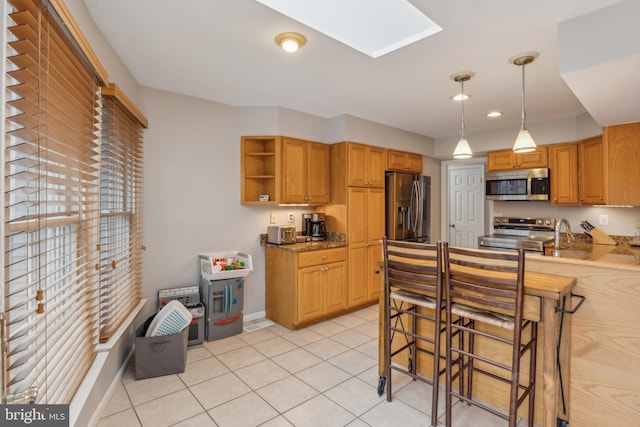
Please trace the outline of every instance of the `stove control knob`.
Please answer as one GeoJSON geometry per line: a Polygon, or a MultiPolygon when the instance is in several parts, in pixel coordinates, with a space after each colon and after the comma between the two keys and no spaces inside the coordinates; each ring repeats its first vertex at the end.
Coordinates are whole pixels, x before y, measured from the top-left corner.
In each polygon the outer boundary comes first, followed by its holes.
{"type": "Polygon", "coordinates": [[[545,220],[545,225],[549,226],[550,224],[551,226],[551,221],[548,219],[545,220]]]}
{"type": "Polygon", "coordinates": [[[509,222],[508,221],[508,219],[506,218],[502,218],[502,222],[505,223],[509,222]]]}
{"type": "Polygon", "coordinates": [[[542,225],[542,221],[543,222],[541,219],[537,219],[539,220],[536,220],[536,224],[538,225],[542,225]]]}

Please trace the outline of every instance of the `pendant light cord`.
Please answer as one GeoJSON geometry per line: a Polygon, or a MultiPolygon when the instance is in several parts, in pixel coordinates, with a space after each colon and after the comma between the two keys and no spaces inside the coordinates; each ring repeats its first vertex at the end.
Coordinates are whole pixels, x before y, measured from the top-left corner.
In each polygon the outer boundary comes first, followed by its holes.
{"type": "Polygon", "coordinates": [[[522,106],[521,111],[522,109],[522,115],[521,130],[525,130],[525,118],[526,120],[525,114],[526,116],[525,109],[525,65],[524,63],[521,65],[522,69],[522,106]]]}
{"type": "Polygon", "coordinates": [[[464,80],[461,80],[461,129],[460,133],[461,139],[464,139],[464,80]]]}

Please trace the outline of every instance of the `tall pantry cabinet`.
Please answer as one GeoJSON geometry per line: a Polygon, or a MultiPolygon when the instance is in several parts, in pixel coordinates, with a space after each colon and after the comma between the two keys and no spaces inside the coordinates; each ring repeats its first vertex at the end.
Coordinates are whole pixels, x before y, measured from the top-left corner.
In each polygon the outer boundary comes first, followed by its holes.
{"type": "Polygon", "coordinates": [[[387,150],[379,147],[374,147],[351,142],[342,142],[331,145],[331,202],[324,207],[327,214],[327,228],[346,234],[347,244],[348,282],[348,307],[354,307],[377,301],[379,297],[380,279],[380,268],[378,263],[382,258],[382,240],[385,230],[384,218],[385,204],[384,184],[387,150]]]}

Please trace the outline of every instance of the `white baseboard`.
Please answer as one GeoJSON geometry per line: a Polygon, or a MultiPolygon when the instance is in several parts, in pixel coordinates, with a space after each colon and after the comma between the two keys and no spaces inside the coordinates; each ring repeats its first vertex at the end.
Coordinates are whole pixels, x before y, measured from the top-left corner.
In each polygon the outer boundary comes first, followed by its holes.
{"type": "Polygon", "coordinates": [[[266,317],[266,313],[264,310],[259,312],[254,313],[246,314],[243,315],[243,322],[247,322],[264,318],[266,317]]]}

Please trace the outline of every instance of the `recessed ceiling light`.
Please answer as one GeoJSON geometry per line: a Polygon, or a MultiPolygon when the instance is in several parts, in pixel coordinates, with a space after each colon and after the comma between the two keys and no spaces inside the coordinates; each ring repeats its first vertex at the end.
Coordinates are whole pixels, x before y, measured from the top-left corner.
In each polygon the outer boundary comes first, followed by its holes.
{"type": "Polygon", "coordinates": [[[302,35],[298,33],[288,32],[278,34],[275,38],[275,43],[281,47],[284,50],[291,53],[296,51],[306,43],[306,38],[302,35]]]}
{"type": "Polygon", "coordinates": [[[487,117],[492,118],[501,117],[504,113],[500,111],[491,111],[486,114],[487,117]]]}
{"type": "Polygon", "coordinates": [[[374,58],[376,58],[432,35],[443,30],[407,0],[390,0],[371,2],[371,0],[256,0],[274,10],[374,58]]]}

